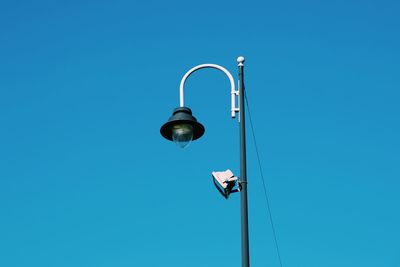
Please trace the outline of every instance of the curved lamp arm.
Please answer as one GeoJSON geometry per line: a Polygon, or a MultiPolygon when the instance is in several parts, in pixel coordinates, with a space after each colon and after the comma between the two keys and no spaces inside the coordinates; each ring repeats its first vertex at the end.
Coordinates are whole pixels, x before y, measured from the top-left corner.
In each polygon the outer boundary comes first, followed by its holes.
{"type": "Polygon", "coordinates": [[[183,77],[180,83],[180,107],[184,107],[184,87],[186,80],[191,74],[200,69],[207,68],[212,68],[217,69],[225,73],[228,77],[230,81],[231,87],[231,114],[232,118],[235,118],[236,112],[239,112],[239,108],[236,107],[236,101],[235,96],[239,96],[239,90],[238,92],[235,88],[235,83],[233,77],[229,71],[223,67],[219,65],[213,64],[203,64],[196,66],[189,70],[183,77]]]}

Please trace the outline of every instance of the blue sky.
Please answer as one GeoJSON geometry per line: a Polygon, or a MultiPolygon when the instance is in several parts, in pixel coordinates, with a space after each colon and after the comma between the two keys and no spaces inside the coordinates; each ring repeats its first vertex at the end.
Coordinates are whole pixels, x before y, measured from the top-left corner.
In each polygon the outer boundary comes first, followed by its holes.
{"type": "MultiPolygon", "coordinates": [[[[239,194],[225,201],[213,187],[210,171],[230,169],[239,174],[238,122],[230,118],[229,82],[223,74],[214,70],[201,70],[189,78],[186,85],[186,103],[206,129],[206,135],[182,151],[159,135],[159,129],[179,103],[179,82],[184,73],[193,66],[204,63],[221,64],[237,78],[236,59],[240,54],[246,57],[246,88],[284,267],[400,267],[400,261],[400,151],[400,77],[399,1],[209,1],[118,1],[1,1],[0,9],[0,266],[14,267],[81,266],[240,266],[240,233],[239,194]]],[[[280,266],[275,249],[253,142],[248,126],[248,164],[251,266],[280,266]]]]}

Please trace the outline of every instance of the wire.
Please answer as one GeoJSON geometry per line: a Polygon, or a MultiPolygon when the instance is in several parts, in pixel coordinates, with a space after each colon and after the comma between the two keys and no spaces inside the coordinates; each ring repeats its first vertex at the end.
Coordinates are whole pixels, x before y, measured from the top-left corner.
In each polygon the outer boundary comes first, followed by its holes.
{"type": "Polygon", "coordinates": [[[274,223],[270,206],[270,203],[266,187],[266,185],[264,177],[258,148],[254,129],[250,110],[248,102],[247,96],[248,95],[244,94],[250,122],[253,140],[257,157],[259,168],[261,178],[263,186],[265,199],[266,200],[268,215],[270,222],[273,234],[275,246],[280,266],[281,267],[283,266],[282,263],[281,255],[277,240],[277,236],[274,223]]]}

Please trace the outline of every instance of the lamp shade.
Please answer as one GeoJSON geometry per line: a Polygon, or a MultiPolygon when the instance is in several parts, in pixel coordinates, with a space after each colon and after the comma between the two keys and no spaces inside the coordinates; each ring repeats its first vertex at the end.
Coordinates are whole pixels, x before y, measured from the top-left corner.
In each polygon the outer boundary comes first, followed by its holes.
{"type": "Polygon", "coordinates": [[[204,126],[200,123],[197,120],[192,114],[191,109],[186,107],[179,107],[173,110],[173,114],[164,125],[160,128],[160,132],[162,136],[168,140],[176,142],[179,146],[184,147],[191,141],[200,138],[204,134],[205,130],[204,126]]]}

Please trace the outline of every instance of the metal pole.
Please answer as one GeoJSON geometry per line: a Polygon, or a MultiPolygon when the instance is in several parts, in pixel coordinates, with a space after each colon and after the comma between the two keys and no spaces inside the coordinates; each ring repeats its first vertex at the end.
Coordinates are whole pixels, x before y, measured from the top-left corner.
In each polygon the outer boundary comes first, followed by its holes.
{"type": "Polygon", "coordinates": [[[242,267],[250,267],[249,252],[249,247],[248,224],[248,210],[247,187],[247,178],[246,155],[246,146],[245,123],[245,103],[244,99],[245,95],[244,76],[244,58],[239,56],[238,60],[239,92],[239,105],[240,111],[239,115],[240,125],[240,174],[241,192],[240,196],[241,204],[241,227],[242,249],[242,267]]]}

